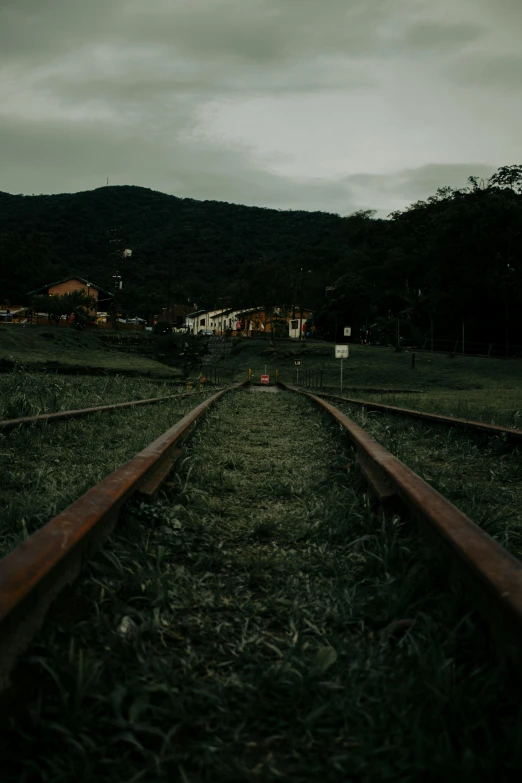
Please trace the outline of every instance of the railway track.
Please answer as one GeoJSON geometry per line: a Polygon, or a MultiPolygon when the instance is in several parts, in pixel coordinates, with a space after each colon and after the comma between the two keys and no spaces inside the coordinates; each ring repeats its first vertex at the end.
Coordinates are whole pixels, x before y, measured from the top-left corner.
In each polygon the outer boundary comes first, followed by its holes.
{"type": "Polygon", "coordinates": [[[434,424],[439,424],[464,429],[482,434],[503,437],[514,442],[522,442],[522,430],[517,428],[510,428],[467,419],[424,412],[416,410],[383,404],[370,401],[318,392],[318,397],[329,399],[370,410],[412,418],[434,424]]]}
{"type": "MultiPolygon", "coordinates": [[[[0,561],[0,658],[5,688],[16,660],[28,646],[57,594],[79,575],[82,566],[93,558],[56,631],[47,623],[40,634],[32,666],[52,674],[41,688],[51,711],[32,712],[31,728],[14,734],[16,747],[39,753],[48,774],[72,775],[82,758],[77,739],[66,743],[72,758],[60,758],[58,734],[36,739],[59,702],[86,742],[104,746],[96,761],[84,757],[86,780],[110,780],[114,765],[101,757],[114,747],[122,769],[162,780],[175,773],[181,780],[245,780],[247,773],[268,780],[284,774],[295,780],[313,780],[328,773],[332,781],[371,771],[371,745],[393,736],[381,749],[394,775],[447,770],[453,751],[435,738],[448,729],[425,711],[426,699],[433,709],[455,687],[444,677],[449,663],[475,700],[470,708],[489,714],[496,700],[505,712],[509,696],[477,694],[468,663],[454,664],[463,643],[476,666],[487,667],[488,649],[475,649],[481,628],[461,622],[459,635],[452,627],[454,596],[437,592],[430,598],[411,598],[433,587],[433,578],[420,563],[415,537],[400,520],[414,515],[429,545],[481,610],[501,658],[520,671],[522,637],[522,567],[517,560],[335,407],[311,394],[262,394],[240,389],[211,396],[161,437],[0,561]],[[374,513],[358,489],[358,466],[382,507],[388,508],[388,522],[374,513]],[[185,449],[167,498],[155,499],[161,483],[167,479],[183,442],[185,449]],[[112,537],[111,547],[94,553],[115,527],[122,510],[130,528],[112,537]],[[80,660],[69,639],[83,647],[80,696],[69,666],[80,660]],[[418,759],[395,751],[419,730],[430,742],[416,735],[418,759]],[[356,458],[339,437],[340,428],[349,436],[356,458]],[[87,626],[77,611],[99,618],[87,626]],[[124,675],[118,662],[122,654],[129,664],[124,675]],[[90,699],[89,688],[110,695],[90,699]],[[314,412],[314,406],[329,416],[326,424],[314,412]],[[115,745],[103,737],[117,730],[115,745]],[[381,718],[370,705],[380,701],[381,718]],[[424,678],[433,678],[433,688],[423,686],[424,678]],[[63,696],[76,686],[76,696],[63,696]]],[[[491,759],[468,762],[472,772],[499,762],[501,750],[488,747],[491,759]]],[[[501,688],[498,670],[484,668],[482,676],[501,688]]],[[[462,722],[467,708],[460,701],[453,718],[462,722]]],[[[475,756],[487,747],[468,736],[475,756]]]]}
{"type": "Polygon", "coordinates": [[[408,410],[404,412],[397,407],[352,400],[335,396],[335,402],[345,413],[441,493],[455,504],[518,558],[522,558],[522,485],[520,479],[520,430],[466,420],[454,418],[408,410]]]}
{"type": "Polygon", "coordinates": [[[181,399],[193,395],[193,391],[185,394],[167,395],[140,400],[129,401],[125,402],[106,405],[95,406],[79,409],[61,411],[29,416],[0,420],[0,433],[6,433],[19,428],[43,423],[50,424],[66,420],[82,418],[89,415],[108,412],[115,411],[163,402],[168,400],[181,399]]]}

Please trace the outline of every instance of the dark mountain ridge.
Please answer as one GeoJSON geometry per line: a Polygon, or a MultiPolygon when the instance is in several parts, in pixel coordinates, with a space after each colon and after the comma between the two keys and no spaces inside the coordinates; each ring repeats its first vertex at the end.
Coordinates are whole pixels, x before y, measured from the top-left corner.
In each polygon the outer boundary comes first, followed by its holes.
{"type": "Polygon", "coordinates": [[[115,262],[113,237],[121,239],[119,247],[132,249],[133,256],[121,264],[123,279],[123,306],[143,313],[165,305],[170,274],[172,292],[178,298],[191,299],[204,306],[213,306],[215,298],[225,298],[228,285],[234,278],[243,262],[265,255],[286,260],[302,246],[319,247],[341,223],[340,216],[327,213],[271,209],[178,197],[136,186],[107,186],[90,191],[68,194],[24,196],[0,192],[0,238],[6,260],[9,255],[17,258],[17,264],[0,270],[1,298],[25,300],[27,291],[69,274],[90,278],[98,285],[112,290],[115,262]]]}

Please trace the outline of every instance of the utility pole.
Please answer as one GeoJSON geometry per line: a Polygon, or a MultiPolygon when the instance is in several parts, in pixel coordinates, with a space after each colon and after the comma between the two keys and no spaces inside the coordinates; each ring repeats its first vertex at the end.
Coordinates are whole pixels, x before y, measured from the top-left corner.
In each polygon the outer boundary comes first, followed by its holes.
{"type": "MultiPolygon", "coordinates": [[[[300,293],[300,297],[299,316],[300,314],[299,323],[299,340],[302,340],[303,310],[304,288],[304,270],[305,269],[301,268],[301,276],[300,286],[301,288],[300,293]]],[[[307,270],[307,274],[311,274],[311,270],[307,270]]]]}
{"type": "Polygon", "coordinates": [[[299,319],[299,340],[302,340],[302,328],[303,306],[303,289],[304,281],[303,272],[303,268],[301,268],[300,291],[299,319]]]}
{"type": "Polygon", "coordinates": [[[114,254],[115,264],[115,274],[113,275],[114,283],[114,289],[112,323],[113,329],[118,330],[118,296],[120,288],[121,279],[120,270],[120,262],[121,252],[119,246],[121,243],[121,238],[117,234],[117,229],[112,229],[109,233],[110,238],[109,242],[111,246],[110,255],[114,254]]]}
{"type": "Polygon", "coordinates": [[[167,309],[169,322],[172,320],[171,310],[172,304],[172,258],[170,258],[169,263],[169,271],[168,294],[168,305],[167,309]]]}
{"type": "Polygon", "coordinates": [[[112,237],[109,241],[114,247],[113,252],[115,256],[115,274],[113,275],[114,281],[113,319],[113,328],[117,331],[119,327],[118,318],[118,297],[122,287],[122,281],[120,271],[120,262],[122,258],[130,257],[133,252],[129,249],[121,250],[120,245],[123,243],[121,237],[115,234],[121,233],[121,227],[117,232],[116,229],[111,230],[110,234],[112,237]]]}

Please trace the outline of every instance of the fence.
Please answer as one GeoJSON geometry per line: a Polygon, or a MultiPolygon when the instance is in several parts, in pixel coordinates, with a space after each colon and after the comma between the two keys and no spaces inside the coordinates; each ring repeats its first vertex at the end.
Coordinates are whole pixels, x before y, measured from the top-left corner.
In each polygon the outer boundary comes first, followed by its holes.
{"type": "Polygon", "coordinates": [[[293,385],[298,386],[303,386],[312,389],[321,389],[323,385],[324,369],[295,369],[293,375],[293,385]]]}
{"type": "Polygon", "coordinates": [[[234,372],[233,370],[217,366],[207,365],[204,369],[203,373],[206,383],[209,383],[220,386],[234,383],[234,372]]]}
{"type": "Polygon", "coordinates": [[[428,351],[472,355],[484,357],[505,357],[506,355],[516,358],[522,358],[522,346],[518,345],[509,345],[491,342],[475,342],[460,338],[455,340],[447,339],[434,339],[433,341],[428,337],[423,340],[421,344],[411,347],[417,351],[428,351]]]}
{"type": "MultiPolygon", "coordinates": [[[[76,328],[70,323],[65,319],[61,319],[57,322],[53,321],[50,322],[46,316],[30,317],[4,317],[0,320],[0,324],[19,325],[30,327],[63,328],[76,328]]],[[[133,322],[128,323],[119,321],[118,326],[118,330],[125,331],[145,331],[145,324],[136,324],[133,322]]],[[[105,322],[107,323],[100,322],[84,327],[90,331],[112,329],[112,321],[105,322]]]]}

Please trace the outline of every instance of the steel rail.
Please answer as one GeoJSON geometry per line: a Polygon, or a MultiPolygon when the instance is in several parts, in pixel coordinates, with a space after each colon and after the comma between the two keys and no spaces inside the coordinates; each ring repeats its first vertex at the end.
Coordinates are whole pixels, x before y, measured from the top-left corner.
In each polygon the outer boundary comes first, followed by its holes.
{"type": "Polygon", "coordinates": [[[22,417],[0,421],[0,432],[8,432],[22,426],[28,426],[35,423],[52,423],[67,419],[78,418],[95,413],[109,411],[170,400],[177,399],[193,395],[197,392],[192,391],[175,395],[170,395],[126,402],[92,407],[47,413],[32,416],[22,417]]]}
{"type": "Polygon", "coordinates": [[[110,534],[116,525],[123,505],[151,479],[179,451],[178,447],[188,436],[193,426],[207,409],[224,394],[243,385],[238,384],[218,392],[200,404],[125,464],[113,472],[0,560],[0,693],[9,687],[10,675],[17,659],[27,648],[43,622],[49,608],[62,589],[76,579],[89,557],[110,534]]]}
{"type": "Polygon", "coordinates": [[[467,428],[482,432],[491,435],[506,435],[509,439],[522,441],[522,430],[518,429],[489,424],[483,422],[436,414],[379,403],[357,399],[348,398],[318,391],[318,396],[385,412],[407,416],[435,423],[467,428]]]}
{"type": "Polygon", "coordinates": [[[522,674],[522,564],[450,502],[388,451],[364,430],[331,404],[315,395],[281,383],[282,388],[307,396],[327,411],[340,423],[355,444],[362,473],[370,483],[375,493],[386,500],[393,497],[416,518],[428,544],[442,561],[450,565],[447,575],[475,593],[475,602],[480,612],[484,615],[502,658],[514,664],[519,674],[522,674]]]}

